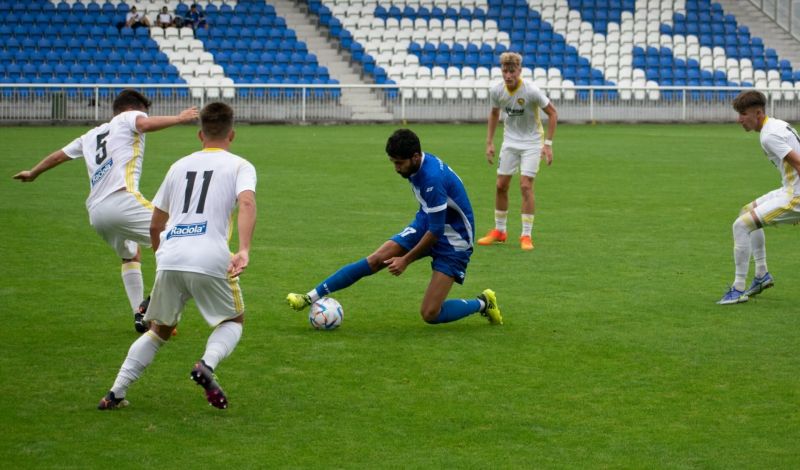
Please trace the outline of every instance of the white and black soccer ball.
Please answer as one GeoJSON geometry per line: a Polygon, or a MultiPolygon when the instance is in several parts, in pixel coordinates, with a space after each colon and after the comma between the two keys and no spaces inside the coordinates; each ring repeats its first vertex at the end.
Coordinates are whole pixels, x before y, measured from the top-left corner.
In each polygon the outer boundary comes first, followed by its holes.
{"type": "Polygon", "coordinates": [[[343,309],[340,303],[331,297],[323,297],[311,305],[309,313],[309,321],[312,327],[319,330],[331,330],[339,327],[343,320],[343,309]]]}

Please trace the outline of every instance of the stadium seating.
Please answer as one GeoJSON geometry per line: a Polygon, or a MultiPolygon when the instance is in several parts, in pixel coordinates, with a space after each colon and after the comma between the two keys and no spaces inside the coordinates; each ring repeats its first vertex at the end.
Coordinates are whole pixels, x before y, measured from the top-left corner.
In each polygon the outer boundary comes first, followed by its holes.
{"type": "MultiPolygon", "coordinates": [[[[261,1],[240,1],[219,5],[210,4],[205,10],[211,28],[199,36],[205,49],[213,55],[213,62],[220,65],[225,75],[238,84],[310,84],[314,82],[325,84],[338,83],[329,76],[327,68],[320,66],[315,55],[310,52],[304,42],[298,40],[295,31],[287,27],[285,19],[277,15],[273,6],[261,1]]],[[[264,96],[264,88],[240,88],[239,96],[264,96]]],[[[283,89],[270,89],[271,96],[294,96],[296,88],[287,87],[283,89]]],[[[339,89],[331,89],[323,95],[338,97],[340,93],[339,89]]],[[[187,62],[191,59],[191,54],[185,57],[187,62]]]]}
{"type": "MultiPolygon", "coordinates": [[[[680,91],[652,89],[661,86],[752,86],[781,90],[781,99],[797,99],[800,88],[800,71],[757,37],[752,36],[747,25],[709,0],[466,0],[430,3],[353,0],[307,0],[308,10],[368,80],[381,84],[405,84],[429,87],[416,95],[431,99],[486,97],[486,87],[501,76],[497,64],[499,54],[509,49],[523,55],[526,75],[558,99],[587,99],[589,94],[574,87],[603,87],[593,93],[598,98],[673,100],[682,96],[680,91]],[[617,86],[640,88],[634,92],[615,90],[617,86]]],[[[0,77],[3,83],[106,83],[175,84],[163,94],[186,93],[185,84],[207,86],[206,90],[194,89],[193,94],[232,97],[232,84],[338,84],[313,53],[266,0],[197,0],[205,10],[210,28],[194,31],[190,28],[117,28],[132,4],[152,19],[164,4],[180,14],[188,11],[189,0],[0,0],[0,77]]],[[[268,89],[252,87],[239,89],[239,96],[297,96],[297,87],[268,89]]],[[[729,99],[729,91],[692,92],[691,98],[729,99]]],[[[312,97],[339,97],[339,88],[327,88],[323,91],[306,91],[312,97]]]]}
{"type": "MultiPolygon", "coordinates": [[[[160,51],[157,43],[150,38],[147,29],[132,30],[128,28],[117,29],[116,24],[124,21],[128,7],[125,3],[65,2],[54,3],[46,0],[31,0],[10,2],[0,1],[0,18],[0,34],[4,45],[0,60],[6,70],[6,83],[150,83],[184,85],[184,81],[177,76],[166,55],[160,51]]],[[[73,88],[66,90],[70,94],[77,94],[79,90],[73,88]]],[[[82,89],[84,94],[90,97],[93,91],[82,89]]],[[[109,90],[102,90],[100,94],[107,95],[109,90]]]]}
{"type": "MultiPolygon", "coordinates": [[[[648,0],[567,0],[568,8],[556,8],[556,0],[489,0],[485,3],[465,0],[456,8],[449,2],[434,6],[403,6],[389,2],[378,2],[377,6],[360,0],[308,0],[308,8],[339,42],[340,46],[378,83],[431,84],[429,73],[438,67],[445,69],[445,83],[484,86],[487,68],[495,78],[498,55],[506,50],[518,51],[531,72],[528,76],[544,87],[607,86],[625,85],[643,88],[641,93],[625,93],[622,99],[674,99],[679,92],[654,93],[651,88],[661,86],[753,86],[783,89],[783,99],[794,99],[797,95],[789,89],[800,89],[797,72],[788,61],[782,60],[757,37],[752,37],[747,27],[710,0],[648,0]]],[[[693,97],[728,99],[730,92],[694,94],[693,97]]],[[[616,90],[595,91],[597,97],[617,97],[616,90]]],[[[575,97],[588,97],[587,93],[575,93],[575,97]]]]}
{"type": "MultiPolygon", "coordinates": [[[[118,28],[132,4],[147,14],[152,24],[162,4],[167,3],[177,14],[186,14],[189,4],[172,0],[166,2],[109,0],[101,2],[79,0],[12,2],[0,0],[0,75],[5,83],[91,83],[203,85],[208,89],[191,88],[195,97],[207,92],[209,97],[233,97],[232,83],[245,83],[338,84],[329,75],[328,70],[318,64],[316,57],[275,12],[274,7],[262,1],[221,2],[197,1],[205,9],[210,28],[194,31],[190,28],[118,28]],[[251,67],[242,69],[244,62],[251,67]]],[[[187,94],[186,88],[158,89],[163,95],[187,94]]],[[[327,88],[320,96],[337,98],[340,94],[340,88],[327,88]]],[[[251,89],[243,89],[239,94],[264,93],[251,89]]],[[[281,92],[291,96],[295,90],[287,89],[281,92]]],[[[79,91],[73,88],[67,90],[72,96],[79,91]]],[[[94,92],[89,89],[82,89],[87,96],[94,92]]],[[[103,88],[101,95],[108,95],[109,91],[103,88]]],[[[157,94],[154,88],[147,94],[157,94]]]]}

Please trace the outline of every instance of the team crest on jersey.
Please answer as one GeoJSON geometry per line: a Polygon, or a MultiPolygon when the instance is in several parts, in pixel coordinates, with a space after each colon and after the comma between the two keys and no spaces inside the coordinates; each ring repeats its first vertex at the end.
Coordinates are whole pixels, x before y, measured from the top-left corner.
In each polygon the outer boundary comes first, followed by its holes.
{"type": "Polygon", "coordinates": [[[174,237],[180,237],[195,236],[204,235],[207,230],[207,221],[203,221],[205,222],[190,224],[182,224],[174,226],[167,235],[166,238],[168,240],[174,237]]]}
{"type": "Polygon", "coordinates": [[[517,104],[521,105],[519,106],[524,106],[525,102],[526,101],[522,98],[518,98],[516,101],[517,101],[517,104]]]}

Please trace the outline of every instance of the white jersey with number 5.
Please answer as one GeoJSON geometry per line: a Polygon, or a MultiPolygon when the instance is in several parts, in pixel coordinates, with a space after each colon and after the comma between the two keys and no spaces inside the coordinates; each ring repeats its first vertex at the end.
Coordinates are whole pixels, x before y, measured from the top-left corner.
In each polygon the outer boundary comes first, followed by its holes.
{"type": "Polygon", "coordinates": [[[243,158],[222,149],[208,148],[182,158],[173,164],[153,200],[154,206],[170,215],[165,231],[160,234],[160,244],[156,254],[157,270],[189,271],[222,278],[227,278],[227,269],[231,255],[228,243],[232,233],[232,216],[240,193],[247,190],[256,191],[256,172],[254,166],[243,158]]]}
{"type": "Polygon", "coordinates": [[[110,121],[92,129],[63,148],[64,153],[72,159],[84,157],[90,181],[90,192],[85,205],[90,210],[109,195],[121,189],[136,194],[144,205],[150,205],[138,192],[145,146],[145,135],[136,130],[136,119],[140,116],[148,116],[143,111],[126,111],[117,115],[110,121]]]}
{"type": "Polygon", "coordinates": [[[549,98],[531,81],[521,78],[518,87],[514,90],[509,90],[503,81],[490,89],[491,107],[501,109],[505,114],[503,137],[504,135],[503,145],[522,150],[541,146],[541,140],[544,132],[540,115],[540,109],[546,107],[550,102],[549,98]]]}
{"type": "Polygon", "coordinates": [[[800,195],[800,179],[797,172],[791,164],[785,160],[786,155],[793,150],[800,153],[800,135],[786,122],[779,119],[767,117],[760,132],[760,142],[763,150],[768,158],[779,170],[781,174],[783,188],[793,195],[800,195]]]}

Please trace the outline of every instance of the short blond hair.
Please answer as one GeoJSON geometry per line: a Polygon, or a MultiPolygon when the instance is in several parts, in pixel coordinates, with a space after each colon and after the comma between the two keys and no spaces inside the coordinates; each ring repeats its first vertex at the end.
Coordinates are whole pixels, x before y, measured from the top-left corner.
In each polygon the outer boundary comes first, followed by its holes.
{"type": "Polygon", "coordinates": [[[522,56],[515,52],[505,52],[500,55],[500,63],[501,67],[508,65],[513,66],[518,68],[521,67],[522,61],[522,56]]]}

